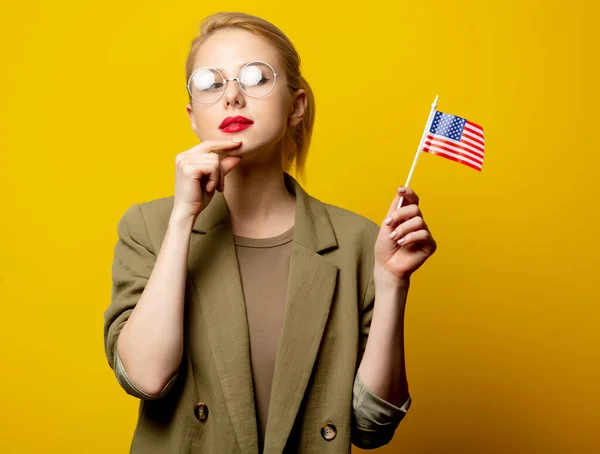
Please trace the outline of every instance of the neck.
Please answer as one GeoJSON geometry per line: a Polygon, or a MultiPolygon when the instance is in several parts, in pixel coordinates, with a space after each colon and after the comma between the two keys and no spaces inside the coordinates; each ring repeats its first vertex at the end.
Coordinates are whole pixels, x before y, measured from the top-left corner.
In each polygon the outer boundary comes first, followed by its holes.
{"type": "Polygon", "coordinates": [[[263,163],[259,165],[244,167],[241,162],[226,178],[224,194],[229,211],[234,235],[255,238],[266,238],[276,236],[291,228],[294,224],[295,218],[295,196],[289,193],[284,183],[284,175],[280,162],[270,163],[263,163]]]}

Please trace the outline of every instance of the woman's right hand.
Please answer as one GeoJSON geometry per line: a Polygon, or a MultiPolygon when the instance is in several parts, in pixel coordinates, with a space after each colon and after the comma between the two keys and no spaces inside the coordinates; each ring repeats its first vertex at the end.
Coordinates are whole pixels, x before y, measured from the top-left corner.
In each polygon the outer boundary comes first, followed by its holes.
{"type": "Polygon", "coordinates": [[[241,161],[242,157],[226,156],[222,159],[216,152],[236,149],[241,146],[241,142],[235,142],[228,140],[208,140],[177,155],[176,160],[176,175],[173,211],[182,216],[189,216],[195,219],[208,205],[214,195],[215,190],[224,191],[224,177],[241,161]]]}

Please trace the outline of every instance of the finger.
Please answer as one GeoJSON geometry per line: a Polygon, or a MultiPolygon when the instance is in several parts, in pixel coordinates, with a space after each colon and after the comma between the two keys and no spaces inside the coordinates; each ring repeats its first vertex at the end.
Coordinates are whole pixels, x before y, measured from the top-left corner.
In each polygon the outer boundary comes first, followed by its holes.
{"type": "Polygon", "coordinates": [[[206,184],[205,188],[207,192],[212,192],[218,186],[220,179],[220,172],[219,157],[215,154],[210,154],[213,160],[210,165],[210,173],[208,173],[208,180],[209,180],[206,184]]]}
{"type": "Polygon", "coordinates": [[[232,149],[240,147],[243,143],[241,141],[225,140],[208,140],[201,143],[200,146],[204,145],[205,148],[210,151],[218,151],[232,149]]]}
{"type": "Polygon", "coordinates": [[[393,200],[390,206],[386,217],[389,216],[396,210],[400,207],[405,206],[412,204],[418,205],[419,201],[419,198],[413,190],[404,186],[402,186],[397,189],[395,198],[393,200]]]}
{"type": "Polygon", "coordinates": [[[207,173],[207,181],[205,177],[206,182],[205,187],[205,192],[211,193],[218,188],[219,182],[219,166],[217,161],[216,165],[211,166],[210,170],[207,173]]]}
{"type": "Polygon", "coordinates": [[[207,154],[183,157],[181,152],[176,161],[176,165],[178,170],[188,177],[198,180],[207,180],[218,164],[218,156],[214,154],[207,154]]]}
{"type": "Polygon", "coordinates": [[[398,189],[397,193],[404,199],[403,205],[407,205],[412,204],[418,205],[419,203],[419,198],[417,194],[410,188],[408,187],[402,186],[398,189]]]}
{"type": "Polygon", "coordinates": [[[241,162],[242,158],[238,156],[227,156],[221,160],[221,165],[224,176],[226,175],[235,167],[241,162]]]}
{"type": "MultiPolygon", "coordinates": [[[[212,153],[217,155],[219,157],[219,161],[217,170],[218,180],[215,185],[215,186],[218,191],[223,192],[224,188],[224,178],[226,173],[222,167],[221,162],[221,158],[223,158],[224,152],[234,149],[239,148],[242,144],[240,140],[235,141],[206,141],[202,143],[209,149],[208,153],[212,153]]],[[[210,187],[213,187],[212,183],[210,187]]]]}
{"type": "Polygon", "coordinates": [[[215,188],[216,184],[216,182],[212,180],[205,185],[205,192],[209,194],[212,193],[215,188]]]}
{"type": "Polygon", "coordinates": [[[242,157],[232,156],[227,156],[221,160],[220,164],[221,168],[220,174],[221,178],[220,184],[218,190],[222,192],[224,191],[224,179],[227,174],[241,161],[242,157]]]}
{"type": "Polygon", "coordinates": [[[211,151],[217,151],[228,150],[238,148],[241,146],[241,142],[234,142],[230,140],[206,140],[184,152],[185,153],[190,154],[203,153],[207,153],[211,151]]]}
{"type": "Polygon", "coordinates": [[[420,216],[416,216],[404,222],[394,229],[392,231],[389,235],[390,239],[397,240],[403,237],[412,232],[420,230],[427,230],[427,227],[422,217],[420,216]]]}
{"type": "Polygon", "coordinates": [[[417,216],[422,216],[422,214],[419,206],[414,204],[405,206],[393,211],[384,221],[384,224],[389,226],[391,228],[395,228],[400,223],[408,220],[417,216]]]}
{"type": "Polygon", "coordinates": [[[415,243],[420,242],[426,242],[433,241],[433,237],[429,231],[423,229],[421,230],[411,232],[400,238],[396,241],[399,246],[404,246],[415,243]]]}

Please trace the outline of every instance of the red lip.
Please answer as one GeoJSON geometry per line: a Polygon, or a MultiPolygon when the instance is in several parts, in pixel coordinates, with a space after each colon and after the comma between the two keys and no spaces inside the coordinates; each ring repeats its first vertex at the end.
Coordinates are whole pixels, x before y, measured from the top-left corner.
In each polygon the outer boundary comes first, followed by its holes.
{"type": "Polygon", "coordinates": [[[245,117],[241,116],[237,116],[233,117],[226,117],[220,125],[219,128],[224,130],[226,128],[231,125],[237,124],[242,125],[246,125],[246,127],[253,124],[253,121],[245,117]]]}
{"type": "Polygon", "coordinates": [[[250,125],[252,124],[233,123],[228,126],[222,129],[223,132],[228,133],[233,133],[240,132],[252,126],[250,125]]]}

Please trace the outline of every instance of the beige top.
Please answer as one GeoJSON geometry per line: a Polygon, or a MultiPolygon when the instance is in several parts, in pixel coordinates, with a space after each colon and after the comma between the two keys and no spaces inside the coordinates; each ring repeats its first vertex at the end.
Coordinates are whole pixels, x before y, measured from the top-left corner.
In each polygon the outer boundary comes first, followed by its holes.
{"type": "Polygon", "coordinates": [[[259,452],[262,452],[266,427],[272,381],[278,344],[283,324],[293,232],[293,228],[275,237],[258,239],[234,236],[235,245],[247,314],[250,344],[250,352],[255,398],[259,447],[259,452]]]}

